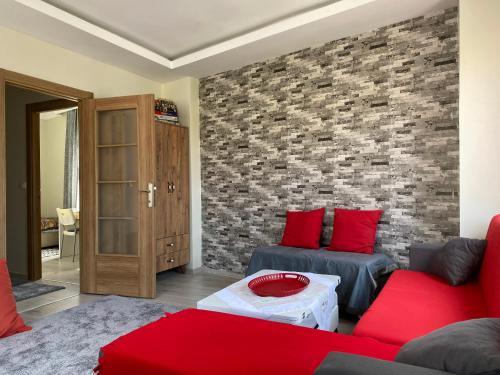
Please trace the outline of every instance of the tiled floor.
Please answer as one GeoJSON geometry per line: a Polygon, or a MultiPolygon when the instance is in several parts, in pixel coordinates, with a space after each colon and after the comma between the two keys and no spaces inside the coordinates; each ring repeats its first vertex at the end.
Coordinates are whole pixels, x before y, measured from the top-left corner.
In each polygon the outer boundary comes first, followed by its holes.
{"type": "MultiPolygon", "coordinates": [[[[79,294],[79,268],[77,262],[71,263],[71,257],[64,257],[53,261],[45,262],[43,268],[43,282],[56,285],[64,285],[66,289],[44,295],[20,302],[16,304],[24,319],[28,323],[46,316],[102,297],[97,295],[79,294]]],[[[157,275],[157,296],[155,300],[163,303],[185,307],[195,307],[197,301],[239,280],[238,276],[201,269],[195,272],[188,272],[183,274],[172,271],[163,272],[157,275]]],[[[356,320],[350,317],[341,317],[339,332],[348,334],[352,332],[356,320]]]]}
{"type": "Polygon", "coordinates": [[[47,284],[64,286],[64,289],[22,301],[17,303],[17,308],[27,322],[35,320],[58,311],[66,309],[95,298],[95,296],[88,296],[80,295],[79,286],[79,265],[77,259],[73,264],[72,257],[63,257],[65,258],[47,261],[42,263],[42,278],[41,282],[47,284]]]}
{"type": "Polygon", "coordinates": [[[45,262],[42,263],[42,277],[44,280],[48,280],[61,282],[75,284],[79,284],[79,271],[80,271],[78,258],[77,260],[76,258],[74,263],[71,256],[67,256],[65,257],[56,259],[45,262]]]}

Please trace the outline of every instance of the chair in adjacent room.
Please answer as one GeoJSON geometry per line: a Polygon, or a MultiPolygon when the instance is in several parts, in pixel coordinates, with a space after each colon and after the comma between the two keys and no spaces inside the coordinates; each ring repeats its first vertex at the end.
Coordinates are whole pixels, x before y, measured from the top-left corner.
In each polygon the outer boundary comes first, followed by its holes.
{"type": "Polygon", "coordinates": [[[60,253],[62,257],[62,252],[64,248],[64,237],[69,236],[74,237],[73,252],[73,263],[75,259],[76,249],[77,236],[79,232],[79,229],[76,224],[76,219],[72,209],[66,209],[56,208],[58,216],[59,224],[62,228],[62,240],[60,253]]]}

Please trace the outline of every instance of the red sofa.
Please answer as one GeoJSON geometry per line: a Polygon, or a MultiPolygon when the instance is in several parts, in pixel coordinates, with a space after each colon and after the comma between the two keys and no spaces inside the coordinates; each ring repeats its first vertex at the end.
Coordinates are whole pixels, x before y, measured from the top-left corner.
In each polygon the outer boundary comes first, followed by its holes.
{"type": "Polygon", "coordinates": [[[285,375],[310,375],[326,356],[331,351],[356,354],[368,357],[392,361],[400,350],[398,346],[378,342],[369,338],[362,338],[240,316],[202,310],[189,309],[168,316],[121,337],[101,349],[98,371],[99,375],[135,375],[139,374],[158,375],[172,374],[181,375],[251,375],[262,374],[285,375]]]}
{"type": "MultiPolygon", "coordinates": [[[[324,373],[333,374],[366,374],[365,370],[356,369],[356,362],[373,369],[372,374],[387,374],[387,363],[379,360],[392,361],[403,344],[412,339],[454,322],[481,317],[500,317],[500,214],[492,219],[487,236],[487,245],[482,266],[477,279],[459,287],[452,287],[437,277],[425,272],[425,266],[406,271],[395,271],[379,296],[357,325],[353,336],[345,335],[233,315],[200,310],[189,309],[168,316],[119,338],[101,349],[98,369],[99,375],[155,374],[198,375],[228,375],[273,374],[302,375],[311,374],[329,352],[340,352],[334,361],[349,370],[324,373]],[[361,357],[349,357],[350,353],[361,357]]],[[[432,370],[400,364],[394,364],[400,368],[389,373],[422,374],[446,374],[432,370]]],[[[432,250],[416,252],[427,257],[427,263],[431,262],[433,253],[440,250],[439,246],[432,250]]],[[[320,368],[318,374],[324,374],[320,368]]]]}
{"type": "Polygon", "coordinates": [[[474,280],[463,285],[455,287],[449,285],[441,279],[426,272],[407,270],[399,270],[393,273],[378,297],[361,319],[355,328],[353,335],[360,337],[367,337],[374,338],[380,341],[400,346],[412,339],[426,334],[434,330],[455,322],[482,317],[500,317],[500,215],[496,215],[491,221],[487,235],[487,245],[481,268],[478,277],[474,280]]]}

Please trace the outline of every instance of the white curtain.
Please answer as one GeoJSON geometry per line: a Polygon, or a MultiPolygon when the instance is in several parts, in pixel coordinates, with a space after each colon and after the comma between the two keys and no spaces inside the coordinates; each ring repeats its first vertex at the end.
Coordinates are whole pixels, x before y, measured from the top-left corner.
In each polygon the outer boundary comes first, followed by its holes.
{"type": "Polygon", "coordinates": [[[67,112],[67,125],[66,130],[65,153],[64,178],[64,201],[63,199],[64,208],[75,208],[79,209],[79,137],[78,114],[76,109],[67,112]]]}

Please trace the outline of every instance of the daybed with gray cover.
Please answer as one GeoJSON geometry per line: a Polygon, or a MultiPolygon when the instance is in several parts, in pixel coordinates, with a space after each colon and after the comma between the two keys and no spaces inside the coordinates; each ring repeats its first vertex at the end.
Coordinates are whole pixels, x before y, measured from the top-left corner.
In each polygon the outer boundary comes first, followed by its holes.
{"type": "Polygon", "coordinates": [[[387,256],[379,253],[367,254],[348,252],[330,251],[323,248],[316,250],[288,247],[274,245],[257,248],[253,253],[247,269],[246,276],[251,275],[263,269],[267,269],[337,275],[341,277],[341,282],[337,289],[339,306],[345,311],[352,314],[362,314],[369,306],[376,290],[381,276],[385,275],[397,268],[395,262],[387,256]]]}

